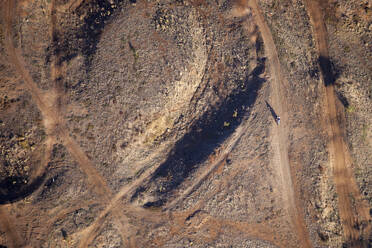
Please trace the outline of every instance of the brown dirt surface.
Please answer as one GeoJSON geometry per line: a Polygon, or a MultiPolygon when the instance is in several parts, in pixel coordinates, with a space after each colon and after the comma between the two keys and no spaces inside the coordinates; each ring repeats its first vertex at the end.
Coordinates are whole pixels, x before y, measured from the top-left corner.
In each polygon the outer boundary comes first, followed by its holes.
{"type": "Polygon", "coordinates": [[[371,6],[368,1],[256,0],[176,0],[0,0],[0,247],[273,247],[367,247],[371,244],[372,152],[371,57],[371,6]],[[275,121],[280,115],[280,124],[275,121]]]}
{"type": "Polygon", "coordinates": [[[274,81],[272,89],[273,93],[270,101],[278,113],[280,113],[282,125],[277,126],[276,130],[272,131],[273,133],[272,142],[276,150],[277,150],[276,155],[277,162],[276,166],[280,168],[278,172],[282,179],[283,189],[282,187],[285,203],[285,207],[291,219],[293,225],[298,234],[298,240],[303,243],[303,247],[309,247],[311,246],[306,229],[301,211],[299,211],[294,192],[288,156],[288,131],[287,102],[282,90],[281,87],[286,87],[288,84],[283,77],[281,71],[277,51],[270,31],[260,11],[256,1],[250,1],[249,3],[257,20],[257,24],[260,29],[265,45],[266,53],[271,63],[271,69],[274,79],[274,81]]]}
{"type": "Polygon", "coordinates": [[[326,101],[327,103],[325,112],[329,119],[329,132],[330,142],[329,146],[330,156],[330,161],[332,165],[335,184],[338,195],[338,202],[341,222],[343,226],[344,235],[345,239],[349,242],[351,247],[357,247],[366,246],[368,241],[371,230],[371,218],[368,205],[363,199],[352,171],[349,150],[344,140],[339,122],[341,116],[341,122],[344,119],[342,105],[338,100],[333,86],[334,82],[333,74],[329,59],[327,32],[320,7],[316,1],[307,1],[306,4],[314,29],[315,37],[319,54],[319,64],[323,77],[324,83],[326,87],[326,101]]]}

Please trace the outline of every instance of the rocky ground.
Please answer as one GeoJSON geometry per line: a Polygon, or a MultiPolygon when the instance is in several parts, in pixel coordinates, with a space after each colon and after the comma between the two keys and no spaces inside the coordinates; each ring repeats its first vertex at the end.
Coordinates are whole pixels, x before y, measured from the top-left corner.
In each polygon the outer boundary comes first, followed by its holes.
{"type": "Polygon", "coordinates": [[[44,0],[22,1],[3,0],[0,22],[0,247],[369,247],[371,240],[372,128],[371,73],[371,7],[369,1],[304,1],[300,0],[222,1],[169,0],[159,1],[124,1],[44,0]],[[321,33],[313,20],[311,6],[318,7],[327,29],[326,34],[334,91],[329,90],[322,62],[321,33]],[[345,143],[342,162],[349,174],[345,177],[338,170],[339,138],[345,143]],[[357,188],[344,198],[341,184],[357,188]],[[283,117],[279,126],[274,121],[276,115],[283,117]],[[337,118],[332,118],[332,107],[336,105],[337,118]],[[330,101],[329,92],[337,96],[336,102],[330,101]]]}

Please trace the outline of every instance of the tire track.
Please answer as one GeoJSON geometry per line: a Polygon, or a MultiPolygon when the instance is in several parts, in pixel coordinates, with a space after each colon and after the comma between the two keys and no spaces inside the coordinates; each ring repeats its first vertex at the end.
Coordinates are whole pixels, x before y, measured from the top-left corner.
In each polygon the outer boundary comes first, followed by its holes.
{"type": "Polygon", "coordinates": [[[327,120],[327,129],[330,140],[329,143],[330,161],[337,193],[340,218],[344,233],[344,237],[351,247],[362,247],[366,245],[363,241],[363,233],[368,239],[371,229],[371,218],[369,214],[369,209],[368,204],[364,202],[352,171],[351,164],[351,158],[346,144],[343,138],[342,131],[339,122],[339,117],[344,120],[344,113],[336,96],[334,86],[335,79],[332,70],[329,58],[328,48],[327,31],[318,1],[305,0],[306,7],[313,29],[315,40],[319,55],[319,64],[320,70],[323,76],[323,81],[325,85],[325,101],[326,105],[324,110],[327,120]]]}
{"type": "Polygon", "coordinates": [[[88,177],[92,184],[98,184],[100,189],[98,192],[100,195],[104,195],[103,192],[109,191],[108,187],[103,179],[81,149],[74,141],[72,141],[64,127],[64,123],[58,111],[55,111],[54,101],[50,101],[47,96],[48,92],[42,92],[33,81],[28,71],[26,70],[25,65],[19,50],[14,47],[11,38],[11,33],[10,29],[12,21],[12,12],[15,7],[12,0],[6,1],[7,7],[6,22],[7,26],[6,30],[5,47],[8,53],[9,57],[18,73],[22,76],[27,88],[31,94],[33,99],[36,103],[43,117],[44,125],[46,129],[59,136],[62,140],[68,150],[72,154],[88,177]]]}
{"type": "Polygon", "coordinates": [[[286,123],[288,119],[288,114],[286,98],[283,92],[283,88],[287,87],[287,83],[281,72],[279,59],[271,33],[261,13],[256,0],[248,0],[246,6],[251,8],[255,19],[261,33],[265,47],[265,51],[269,61],[272,75],[273,77],[271,101],[280,115],[282,120],[282,124],[273,128],[272,131],[272,143],[275,153],[274,161],[277,172],[281,179],[283,189],[284,206],[293,226],[294,232],[296,232],[298,241],[302,244],[302,247],[312,247],[306,226],[304,222],[304,217],[299,202],[296,198],[295,190],[293,186],[292,177],[288,156],[288,127],[286,123]]]}
{"type": "MultiPolygon", "coordinates": [[[[53,89],[57,92],[47,92],[41,91],[33,80],[26,68],[25,63],[22,57],[20,50],[14,47],[12,40],[12,34],[11,29],[13,18],[16,13],[14,0],[6,0],[4,4],[5,37],[4,42],[5,49],[11,62],[16,70],[22,77],[25,84],[32,97],[39,109],[43,118],[43,122],[48,134],[58,136],[69,152],[79,165],[81,170],[87,175],[89,185],[98,196],[101,200],[101,204],[111,201],[110,200],[113,196],[111,191],[106,182],[98,172],[94,165],[80,147],[69,135],[66,129],[66,125],[59,110],[61,107],[59,101],[56,107],[55,100],[55,94],[58,95],[58,89],[53,89]]],[[[127,222],[127,218],[122,215],[120,209],[115,209],[114,213],[118,218],[118,222],[123,239],[125,242],[128,231],[122,223],[123,220],[127,222]]],[[[61,72],[60,68],[56,67],[56,60],[52,64],[52,80],[56,81],[56,76],[60,76],[61,72]]],[[[54,7],[54,0],[51,5],[51,15],[52,26],[55,25],[54,7]]],[[[12,238],[17,236],[10,233],[9,234],[12,238]]],[[[12,228],[10,227],[5,230],[12,230],[12,228]]],[[[60,100],[58,96],[56,100],[60,100]]]]}
{"type": "MultiPolygon", "coordinates": [[[[228,184],[232,182],[234,177],[241,172],[241,169],[245,170],[239,166],[234,168],[224,176],[223,180],[220,182],[212,181],[212,184],[215,185],[214,190],[209,192],[195,203],[192,208],[184,211],[168,212],[168,215],[173,223],[171,227],[171,231],[169,237],[159,238],[155,238],[149,241],[151,244],[156,243],[158,248],[171,240],[174,235],[181,235],[181,237],[185,238],[189,237],[188,233],[200,233],[200,227],[218,234],[226,232],[232,235],[226,231],[227,227],[231,230],[241,232],[246,236],[252,238],[267,241],[280,247],[288,247],[289,245],[288,240],[280,238],[280,234],[277,230],[273,229],[273,225],[266,221],[258,223],[239,221],[235,221],[214,217],[203,210],[203,208],[207,202],[209,200],[217,193],[226,188],[228,188],[228,184]],[[196,225],[191,220],[191,224],[187,222],[194,218],[199,212],[206,218],[202,218],[201,222],[201,226],[195,227],[196,225]]],[[[211,174],[218,173],[219,168],[223,166],[223,160],[217,167],[217,169],[211,172],[211,174]]],[[[250,163],[256,160],[258,156],[246,162],[244,164],[250,163]]]]}
{"type": "MultiPolygon", "coordinates": [[[[130,184],[123,186],[117,194],[111,198],[105,209],[104,209],[92,224],[92,225],[85,229],[80,235],[82,237],[80,243],[79,247],[85,247],[92,241],[92,237],[98,233],[99,229],[102,225],[107,215],[112,211],[117,208],[122,198],[133,192],[146,181],[150,180],[156,171],[162,163],[161,161],[159,164],[148,169],[144,172],[135,180],[130,184]]],[[[166,145],[162,145],[165,146],[158,149],[161,150],[166,149],[166,145]]],[[[127,208],[131,206],[127,203],[125,207],[127,208]]]]}
{"type": "Polygon", "coordinates": [[[171,224],[169,234],[165,237],[156,237],[148,241],[148,245],[145,247],[150,247],[150,245],[157,245],[154,247],[162,247],[173,238],[179,234],[178,238],[189,238],[195,240],[200,239],[202,244],[206,242],[211,243],[219,237],[223,233],[228,233],[230,237],[232,232],[237,233],[234,237],[242,237],[242,236],[269,242],[279,247],[288,247],[288,243],[287,240],[280,240],[278,233],[265,223],[253,223],[241,221],[233,221],[222,218],[215,217],[200,209],[202,204],[201,202],[191,209],[180,212],[175,212],[168,215],[169,220],[171,224]]]}

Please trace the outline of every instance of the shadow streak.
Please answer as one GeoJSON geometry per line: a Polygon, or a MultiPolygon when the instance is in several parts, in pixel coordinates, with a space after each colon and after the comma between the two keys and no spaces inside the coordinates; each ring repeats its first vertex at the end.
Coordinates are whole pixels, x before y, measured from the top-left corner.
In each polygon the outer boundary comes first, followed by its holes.
{"type": "Polygon", "coordinates": [[[266,105],[268,108],[274,120],[275,122],[278,116],[274,110],[271,106],[267,101],[265,101],[266,105]]]}
{"type": "Polygon", "coordinates": [[[372,246],[372,238],[368,239],[362,238],[357,240],[356,241],[354,237],[354,240],[350,240],[344,243],[343,243],[342,247],[345,248],[351,248],[355,247],[366,248],[371,248],[372,246]]]}
{"type": "Polygon", "coordinates": [[[333,67],[331,62],[329,58],[328,57],[320,56],[319,55],[318,61],[323,77],[325,86],[327,87],[331,85],[334,85],[336,78],[336,76],[334,72],[333,71],[333,67]]]}

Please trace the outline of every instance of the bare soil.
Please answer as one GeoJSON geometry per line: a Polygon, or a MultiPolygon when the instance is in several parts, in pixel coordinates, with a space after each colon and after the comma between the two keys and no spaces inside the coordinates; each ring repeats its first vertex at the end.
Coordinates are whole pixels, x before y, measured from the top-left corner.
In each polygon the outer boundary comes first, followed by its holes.
{"type": "Polygon", "coordinates": [[[273,0],[201,1],[197,0],[163,1],[34,0],[30,1],[1,0],[0,41],[0,247],[369,247],[371,240],[371,111],[371,97],[368,40],[370,36],[370,4],[351,1],[344,6],[332,1],[273,0]],[[345,50],[351,58],[341,58],[345,50]],[[360,66],[357,57],[367,62],[360,66]],[[274,120],[278,115],[281,119],[280,125],[274,120]]]}
{"type": "Polygon", "coordinates": [[[335,84],[335,80],[329,58],[327,36],[327,32],[320,9],[320,5],[315,2],[308,1],[307,4],[309,15],[314,27],[315,37],[319,54],[319,63],[320,69],[323,75],[323,80],[326,87],[326,98],[327,106],[326,112],[329,117],[329,132],[330,142],[329,146],[330,154],[330,161],[332,165],[335,184],[338,195],[338,202],[341,222],[343,226],[344,235],[350,246],[355,247],[367,246],[368,241],[371,230],[371,217],[369,213],[369,207],[362,197],[351,168],[351,162],[349,150],[344,140],[340,125],[344,120],[344,113],[333,86],[335,84]]]}

